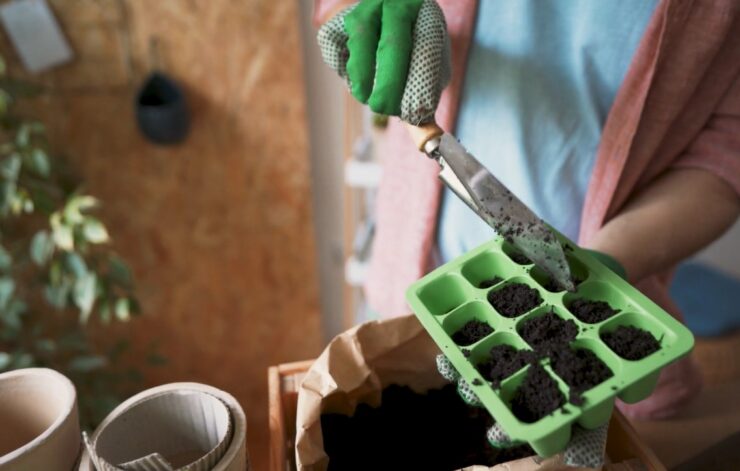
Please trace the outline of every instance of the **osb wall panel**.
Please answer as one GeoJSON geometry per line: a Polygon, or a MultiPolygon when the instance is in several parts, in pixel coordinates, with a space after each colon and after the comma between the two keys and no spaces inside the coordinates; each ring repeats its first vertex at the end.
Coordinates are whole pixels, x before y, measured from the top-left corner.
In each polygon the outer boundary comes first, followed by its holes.
{"type": "MultiPolygon", "coordinates": [[[[299,54],[297,7],[295,1],[253,0],[59,0],[51,2],[77,55],[75,62],[33,78],[47,86],[46,93],[33,104],[33,112],[47,120],[54,147],[64,152],[87,182],[86,188],[105,202],[103,217],[114,235],[116,247],[133,265],[145,314],[130,326],[136,343],[144,345],[157,338],[170,365],[147,374],[148,385],[187,379],[208,383],[232,392],[244,406],[249,420],[249,447],[257,469],[267,469],[266,366],[318,355],[320,338],[302,78],[299,54]],[[152,67],[150,43],[158,37],[161,67],[184,85],[192,112],[192,133],[184,145],[166,149],[147,143],[136,130],[132,106],[135,89],[152,67]]],[[[11,71],[22,72],[4,37],[1,52],[11,59],[11,71]]]]}

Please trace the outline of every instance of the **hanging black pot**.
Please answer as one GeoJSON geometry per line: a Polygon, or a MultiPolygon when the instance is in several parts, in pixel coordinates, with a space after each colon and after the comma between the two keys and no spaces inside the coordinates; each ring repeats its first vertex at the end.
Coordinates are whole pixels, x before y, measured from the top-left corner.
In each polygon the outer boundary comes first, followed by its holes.
{"type": "Polygon", "coordinates": [[[145,81],[136,98],[136,118],[141,132],[152,142],[165,145],[182,142],[187,136],[190,123],[190,118],[188,109],[182,89],[170,78],[159,72],[153,72],[145,81]]]}

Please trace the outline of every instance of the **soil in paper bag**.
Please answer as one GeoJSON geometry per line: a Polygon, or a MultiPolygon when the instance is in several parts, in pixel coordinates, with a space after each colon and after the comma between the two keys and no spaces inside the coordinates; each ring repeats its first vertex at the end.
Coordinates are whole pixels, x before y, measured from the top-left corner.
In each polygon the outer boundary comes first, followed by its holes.
{"type": "Polygon", "coordinates": [[[420,395],[405,387],[391,385],[383,391],[381,405],[376,408],[365,405],[359,405],[352,417],[336,414],[324,414],[321,418],[324,446],[329,459],[329,471],[395,470],[448,471],[474,465],[484,465],[489,466],[533,455],[533,451],[527,445],[505,450],[499,450],[491,447],[486,438],[486,431],[492,424],[490,416],[484,409],[467,406],[459,397],[453,384],[420,395]]]}

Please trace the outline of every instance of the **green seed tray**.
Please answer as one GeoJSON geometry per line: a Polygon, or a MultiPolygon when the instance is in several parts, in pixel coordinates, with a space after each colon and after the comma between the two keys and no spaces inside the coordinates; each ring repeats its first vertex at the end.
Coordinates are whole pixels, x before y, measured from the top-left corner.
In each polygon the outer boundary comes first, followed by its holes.
{"type": "Polygon", "coordinates": [[[561,242],[573,249],[566,251],[573,275],[581,281],[575,293],[547,291],[544,287],[549,277],[535,265],[519,265],[509,257],[516,250],[501,238],[497,238],[432,271],[409,287],[407,297],[409,304],[424,327],[479,398],[483,405],[513,440],[529,443],[540,456],[546,457],[562,451],[570,440],[571,427],[575,422],[587,429],[596,428],[609,421],[616,397],[628,403],[634,403],[648,397],[656,386],[660,370],[671,362],[685,355],[692,349],[694,340],[689,330],[632,286],[576,245],[561,237],[561,242]],[[613,377],[582,393],[583,402],[579,407],[569,403],[569,386],[555,374],[547,359],[542,361],[544,368],[557,383],[566,400],[565,405],[534,423],[521,422],[510,410],[509,402],[526,375],[527,366],[507,378],[496,389],[476,370],[476,365],[488,356],[491,346],[507,344],[519,349],[531,348],[518,332],[523,321],[552,311],[564,319],[572,319],[580,330],[571,347],[589,349],[613,371],[613,377]],[[600,339],[600,334],[611,331],[622,325],[639,327],[651,333],[660,343],[660,349],[640,360],[632,361],[621,358],[600,339]],[[514,318],[508,318],[497,313],[486,297],[488,293],[514,282],[523,283],[538,290],[544,302],[537,307],[514,318]],[[591,324],[581,321],[569,312],[567,305],[575,298],[606,302],[620,313],[600,322],[591,324]],[[452,340],[451,335],[473,318],[488,323],[495,331],[472,345],[460,347],[452,340]],[[480,281],[498,276],[504,280],[486,289],[478,288],[480,281]],[[461,349],[469,350],[467,358],[461,349]]]}

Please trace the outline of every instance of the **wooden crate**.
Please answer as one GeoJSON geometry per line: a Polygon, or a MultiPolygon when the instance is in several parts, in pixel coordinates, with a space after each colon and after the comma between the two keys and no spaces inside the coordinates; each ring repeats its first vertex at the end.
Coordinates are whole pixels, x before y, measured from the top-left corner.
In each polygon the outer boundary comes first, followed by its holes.
{"type": "MultiPolygon", "coordinates": [[[[268,369],[269,399],[270,451],[270,471],[292,471],[296,470],[294,448],[296,431],[295,429],[298,387],[313,361],[309,360],[272,366],[268,369]]],[[[653,451],[646,445],[626,418],[616,408],[608,429],[607,454],[612,462],[630,462],[629,466],[608,467],[614,471],[621,470],[628,471],[637,469],[651,471],[666,471],[666,467],[660,462],[653,451]]]]}

